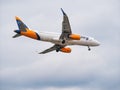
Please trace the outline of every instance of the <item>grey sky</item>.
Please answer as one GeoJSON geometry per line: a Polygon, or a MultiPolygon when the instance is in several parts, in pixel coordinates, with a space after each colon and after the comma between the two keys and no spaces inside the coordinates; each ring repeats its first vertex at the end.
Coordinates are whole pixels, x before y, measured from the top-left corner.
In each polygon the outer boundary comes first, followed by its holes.
{"type": "Polygon", "coordinates": [[[118,0],[58,0],[17,0],[1,0],[0,3],[0,90],[120,90],[120,57],[119,53],[120,47],[120,39],[119,41],[120,35],[120,1],[118,0]],[[36,53],[40,52],[53,44],[34,40],[24,37],[14,39],[11,37],[15,34],[13,31],[14,29],[18,29],[15,19],[15,16],[19,16],[29,28],[33,29],[39,32],[40,31],[57,32],[61,32],[62,12],[61,14],[60,8],[63,8],[69,17],[72,29],[73,32],[94,37],[101,42],[101,46],[93,48],[90,52],[87,51],[87,47],[77,46],[71,46],[73,52],[69,54],[52,52],[45,55],[40,55],[36,53]]]}

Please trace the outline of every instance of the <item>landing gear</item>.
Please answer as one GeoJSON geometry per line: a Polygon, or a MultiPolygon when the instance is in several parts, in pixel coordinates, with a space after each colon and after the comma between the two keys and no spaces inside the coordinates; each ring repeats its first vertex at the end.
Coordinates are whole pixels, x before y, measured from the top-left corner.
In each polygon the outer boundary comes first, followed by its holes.
{"type": "Polygon", "coordinates": [[[59,52],[58,48],[56,51],[57,52],[59,52]]]}
{"type": "Polygon", "coordinates": [[[65,42],[65,40],[63,40],[62,43],[63,45],[65,42]]]}
{"type": "Polygon", "coordinates": [[[61,48],[59,46],[56,50],[56,52],[59,52],[61,48]]]}
{"type": "MultiPolygon", "coordinates": [[[[61,50],[62,46],[61,45],[57,45],[56,48],[56,52],[59,52],[61,50]]],[[[62,39],[61,42],[63,45],[67,42],[66,41],[65,39],[62,39]]]]}
{"type": "Polygon", "coordinates": [[[88,47],[88,51],[90,51],[91,50],[89,46],[88,47]]]}

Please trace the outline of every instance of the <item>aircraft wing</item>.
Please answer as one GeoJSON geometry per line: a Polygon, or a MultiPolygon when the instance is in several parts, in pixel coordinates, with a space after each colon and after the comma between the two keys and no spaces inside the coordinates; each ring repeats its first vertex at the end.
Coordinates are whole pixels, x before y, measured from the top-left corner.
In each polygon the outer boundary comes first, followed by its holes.
{"type": "Polygon", "coordinates": [[[62,14],[63,12],[63,16],[62,29],[62,35],[61,33],[60,39],[69,39],[68,36],[69,35],[72,33],[69,21],[68,17],[65,12],[64,12],[62,8],[61,7],[62,14]]]}
{"type": "Polygon", "coordinates": [[[54,50],[59,51],[62,47],[59,45],[55,45],[51,47],[50,48],[43,51],[38,54],[44,54],[54,51],[54,50]]]}
{"type": "MultiPolygon", "coordinates": [[[[70,38],[68,37],[71,33],[72,35],[72,33],[69,21],[68,17],[65,12],[64,12],[62,8],[61,7],[62,14],[63,12],[63,16],[62,29],[62,34],[61,34],[59,39],[62,39],[62,41],[63,39],[62,43],[66,42],[64,40],[67,40],[70,38]]],[[[61,50],[60,49],[64,47],[64,46],[59,45],[55,44],[54,46],[49,48],[49,49],[44,50],[44,51],[39,53],[39,54],[43,54],[56,50],[57,52],[61,50]]]]}

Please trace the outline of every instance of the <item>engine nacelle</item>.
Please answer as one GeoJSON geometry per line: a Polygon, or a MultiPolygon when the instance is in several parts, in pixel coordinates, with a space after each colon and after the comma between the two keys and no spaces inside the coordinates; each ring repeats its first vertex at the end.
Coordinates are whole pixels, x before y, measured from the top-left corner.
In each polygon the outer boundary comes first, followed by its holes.
{"type": "Polygon", "coordinates": [[[69,38],[73,39],[74,40],[80,40],[81,36],[80,38],[80,35],[76,34],[72,34],[68,36],[70,37],[69,38]]]}
{"type": "Polygon", "coordinates": [[[66,53],[71,53],[71,48],[67,48],[69,47],[65,48],[61,48],[60,51],[66,53]]]}

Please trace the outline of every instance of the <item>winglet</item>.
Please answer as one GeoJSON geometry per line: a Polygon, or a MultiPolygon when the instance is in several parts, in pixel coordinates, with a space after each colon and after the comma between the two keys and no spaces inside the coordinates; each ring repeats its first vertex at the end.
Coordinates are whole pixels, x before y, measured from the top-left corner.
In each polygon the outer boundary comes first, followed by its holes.
{"type": "Polygon", "coordinates": [[[65,15],[67,14],[63,11],[62,7],[61,10],[64,16],[65,15]]]}

